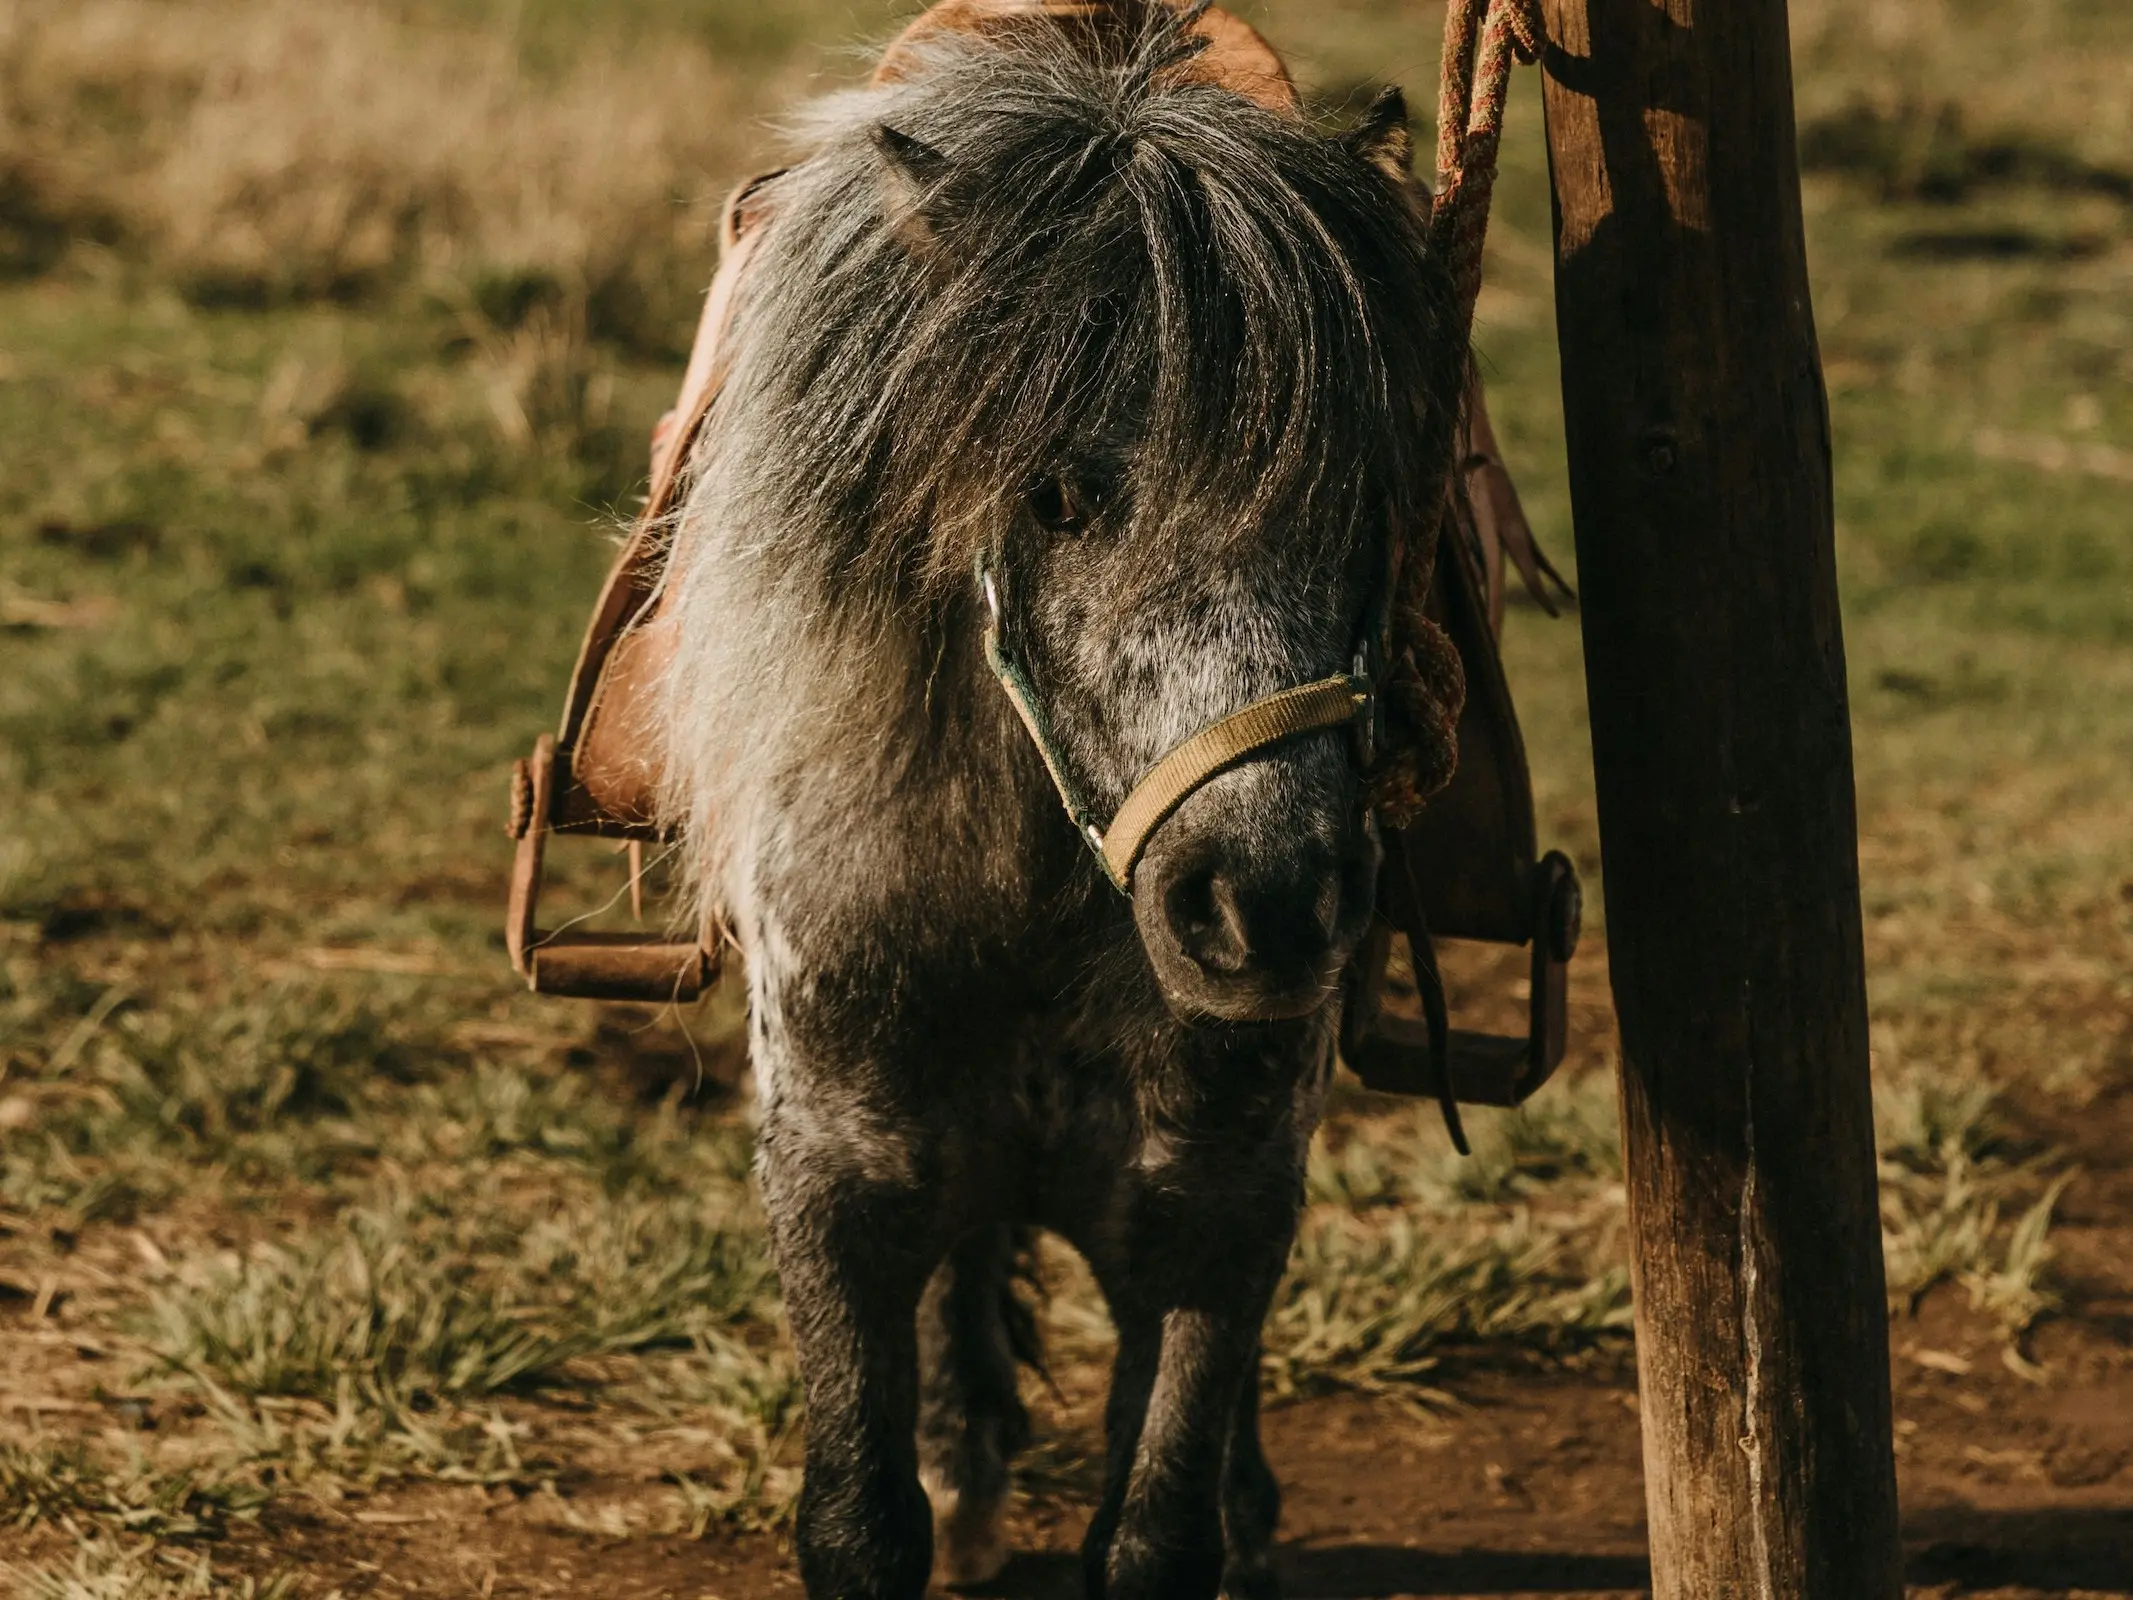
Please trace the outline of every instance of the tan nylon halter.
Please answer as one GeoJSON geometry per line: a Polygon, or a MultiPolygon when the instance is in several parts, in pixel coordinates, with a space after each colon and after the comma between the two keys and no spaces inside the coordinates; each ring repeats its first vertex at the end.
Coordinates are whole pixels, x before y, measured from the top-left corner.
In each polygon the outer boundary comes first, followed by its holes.
{"type": "Polygon", "coordinates": [[[1369,713],[1372,695],[1365,681],[1346,674],[1276,693],[1212,725],[1172,751],[1141,779],[1119,810],[1104,838],[1102,854],[1114,882],[1130,891],[1134,870],[1152,835],[1177,808],[1213,778],[1273,746],[1303,735],[1350,725],[1369,713]]]}
{"type": "Polygon", "coordinates": [[[1310,734],[1354,725],[1362,728],[1366,765],[1375,733],[1376,698],[1370,678],[1363,674],[1368,652],[1359,652],[1356,673],[1340,674],[1272,694],[1210,725],[1170,751],[1141,777],[1107,826],[1101,826],[1058,749],[1034,685],[1007,639],[997,582],[982,560],[977,576],[986,609],[985,648],[987,659],[1045,764],[1066,811],[1115,888],[1130,896],[1137,866],[1155,832],[1190,797],[1216,777],[1278,744],[1310,734]]]}

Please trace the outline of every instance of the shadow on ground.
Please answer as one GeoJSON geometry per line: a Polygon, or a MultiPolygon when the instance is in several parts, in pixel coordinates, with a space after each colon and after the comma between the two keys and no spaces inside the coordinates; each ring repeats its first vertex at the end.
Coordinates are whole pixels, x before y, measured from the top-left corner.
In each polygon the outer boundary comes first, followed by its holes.
{"type": "MultiPolygon", "coordinates": [[[[1909,1518],[1907,1578],[1943,1594],[1988,1590],[2053,1594],[2079,1590],[2084,1597],[2133,1596],[2133,1507],[1987,1512],[1954,1505],[1909,1518]]],[[[1287,1600],[1395,1600],[1401,1597],[1576,1596],[1583,1600],[1647,1593],[1650,1582],[1648,1563],[1641,1557],[1540,1552],[1442,1551],[1375,1545],[1287,1549],[1279,1562],[1287,1600]]],[[[1078,1558],[1054,1554],[1019,1558],[998,1584],[981,1592],[995,1600],[1078,1600],[1082,1593],[1078,1558]]]]}
{"type": "MultiPolygon", "coordinates": [[[[1642,1558],[1478,1551],[1450,1552],[1367,1545],[1287,1550],[1279,1561],[1286,1600],[1380,1600],[1408,1596],[1447,1596],[1636,1594],[1649,1587],[1648,1567],[1642,1558]]],[[[981,1592],[998,1600],[1082,1600],[1078,1558],[1049,1555],[1019,1558],[996,1586],[981,1592]]]]}
{"type": "Polygon", "coordinates": [[[1972,1589],[2030,1588],[2050,1592],[2076,1590],[2086,1595],[2133,1596],[2133,1508],[2066,1508],[1981,1512],[1961,1505],[1922,1512],[1907,1519],[1909,1574],[1914,1583],[1955,1586],[1957,1594],[1972,1589]]]}

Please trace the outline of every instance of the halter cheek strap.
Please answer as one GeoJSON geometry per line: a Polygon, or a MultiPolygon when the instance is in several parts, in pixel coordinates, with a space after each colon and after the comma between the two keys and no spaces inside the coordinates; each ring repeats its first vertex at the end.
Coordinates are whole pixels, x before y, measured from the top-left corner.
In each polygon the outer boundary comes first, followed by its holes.
{"type": "Polygon", "coordinates": [[[1375,717],[1375,694],[1360,655],[1355,673],[1341,674],[1272,694],[1207,727],[1172,750],[1141,777],[1106,829],[1068,769],[1024,664],[1007,642],[998,585],[988,566],[981,560],[977,575],[986,610],[984,643],[987,659],[1046,766],[1070,819],[1116,889],[1130,895],[1139,861],[1157,830],[1185,801],[1214,778],[1277,745],[1308,734],[1359,725],[1367,739],[1375,717]]]}

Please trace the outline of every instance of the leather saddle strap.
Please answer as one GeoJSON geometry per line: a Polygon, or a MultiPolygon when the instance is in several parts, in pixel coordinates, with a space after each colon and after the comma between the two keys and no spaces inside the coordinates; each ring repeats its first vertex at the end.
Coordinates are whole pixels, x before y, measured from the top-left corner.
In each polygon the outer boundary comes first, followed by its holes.
{"type": "Polygon", "coordinates": [[[1412,862],[1404,850],[1399,853],[1400,868],[1408,877],[1408,901],[1414,924],[1408,935],[1412,971],[1426,1023],[1430,1056],[1438,1074],[1437,1099],[1446,1130],[1457,1154],[1464,1158],[1473,1154],[1458,1103],[1450,1046],[1449,1002],[1434,940],[1429,929],[1420,885],[1414,879],[1412,862]]]}
{"type": "Polygon", "coordinates": [[[758,178],[739,192],[730,206],[729,247],[711,287],[675,422],[658,447],[650,493],[631,535],[604,586],[572,674],[558,743],[566,755],[574,749],[598,694],[601,677],[619,639],[643,616],[657,595],[665,575],[669,545],[663,524],[678,497],[690,451],[724,383],[730,359],[725,343],[732,324],[740,282],[760,237],[760,213],[751,217],[742,209],[762,180],[758,178]]]}

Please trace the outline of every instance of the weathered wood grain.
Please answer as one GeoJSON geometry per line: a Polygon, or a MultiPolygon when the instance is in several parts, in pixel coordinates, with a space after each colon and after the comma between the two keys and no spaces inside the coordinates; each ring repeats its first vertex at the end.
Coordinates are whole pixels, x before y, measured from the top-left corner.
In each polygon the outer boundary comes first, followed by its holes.
{"type": "Polygon", "coordinates": [[[1607,892],[1608,936],[1624,1048],[1623,1091],[1656,1600],[1896,1600],[1900,1586],[1882,1254],[1877,1215],[1852,760],[1834,558],[1828,418],[1807,279],[1784,0],[1547,0],[1546,102],[1557,198],[1558,308],[1607,892]]]}

